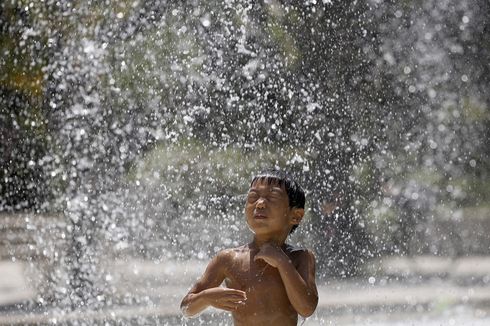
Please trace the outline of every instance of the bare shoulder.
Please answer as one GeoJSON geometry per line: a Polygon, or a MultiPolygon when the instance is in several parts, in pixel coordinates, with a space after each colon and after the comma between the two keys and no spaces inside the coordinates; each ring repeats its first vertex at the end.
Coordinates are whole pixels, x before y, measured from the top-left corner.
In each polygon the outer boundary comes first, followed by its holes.
{"type": "Polygon", "coordinates": [[[287,244],[285,250],[285,251],[291,259],[295,264],[295,265],[299,265],[315,263],[315,256],[313,252],[309,249],[300,247],[298,247],[287,244]]]}
{"type": "Polygon", "coordinates": [[[233,256],[233,249],[223,249],[216,254],[215,259],[221,264],[228,263],[233,256]]]}
{"type": "Polygon", "coordinates": [[[230,264],[232,263],[241,256],[239,255],[249,251],[247,245],[243,245],[243,246],[232,248],[223,249],[217,253],[216,258],[220,263],[225,264],[230,264]]]}
{"type": "Polygon", "coordinates": [[[308,255],[313,255],[312,251],[306,248],[294,246],[286,243],[284,249],[286,253],[289,253],[303,255],[307,254],[308,255]]]}
{"type": "Polygon", "coordinates": [[[218,252],[218,255],[227,256],[232,256],[238,253],[241,253],[249,250],[247,245],[242,245],[242,246],[231,248],[224,249],[218,252]]]}

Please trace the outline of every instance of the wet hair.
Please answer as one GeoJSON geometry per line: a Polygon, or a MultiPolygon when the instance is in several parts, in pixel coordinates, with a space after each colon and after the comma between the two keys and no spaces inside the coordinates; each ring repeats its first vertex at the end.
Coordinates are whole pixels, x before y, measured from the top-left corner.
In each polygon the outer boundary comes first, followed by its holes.
{"type": "MultiPolygon", "coordinates": [[[[254,176],[251,182],[250,186],[252,186],[255,182],[259,181],[260,182],[264,181],[268,184],[277,184],[282,187],[284,187],[288,196],[289,204],[289,208],[300,208],[304,209],[306,200],[304,191],[300,184],[293,179],[287,172],[275,169],[268,169],[254,176]]],[[[289,234],[293,233],[298,226],[299,225],[294,225],[291,230],[289,234]]]]}

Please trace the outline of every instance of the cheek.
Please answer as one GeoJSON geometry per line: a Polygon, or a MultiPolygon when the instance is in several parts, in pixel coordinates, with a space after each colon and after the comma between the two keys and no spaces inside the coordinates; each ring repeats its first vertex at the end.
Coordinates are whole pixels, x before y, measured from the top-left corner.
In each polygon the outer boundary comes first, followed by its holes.
{"type": "Polygon", "coordinates": [[[284,217],[290,217],[291,213],[290,209],[288,208],[290,207],[288,207],[284,209],[284,217]]]}
{"type": "Polygon", "coordinates": [[[254,207],[252,206],[254,205],[246,204],[244,208],[245,215],[246,214],[251,214],[249,213],[253,212],[254,207]]]}

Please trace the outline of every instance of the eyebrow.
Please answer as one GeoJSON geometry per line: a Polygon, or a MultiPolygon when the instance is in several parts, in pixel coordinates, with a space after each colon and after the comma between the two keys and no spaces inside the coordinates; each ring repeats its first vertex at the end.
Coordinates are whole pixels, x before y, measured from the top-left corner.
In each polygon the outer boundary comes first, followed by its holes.
{"type": "Polygon", "coordinates": [[[271,190],[278,190],[282,192],[283,192],[283,189],[280,187],[271,187],[271,190]]]}

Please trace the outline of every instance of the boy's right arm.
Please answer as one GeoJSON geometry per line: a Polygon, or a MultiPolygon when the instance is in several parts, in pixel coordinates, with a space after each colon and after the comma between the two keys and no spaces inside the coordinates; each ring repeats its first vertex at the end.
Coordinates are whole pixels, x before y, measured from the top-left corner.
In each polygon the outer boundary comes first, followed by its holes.
{"type": "Polygon", "coordinates": [[[181,310],[186,317],[190,317],[196,315],[209,306],[229,311],[233,311],[243,304],[246,299],[245,291],[220,287],[225,277],[226,257],[227,253],[222,251],[215,257],[211,261],[208,265],[201,279],[193,286],[189,292],[183,299],[181,303],[181,310]]]}

